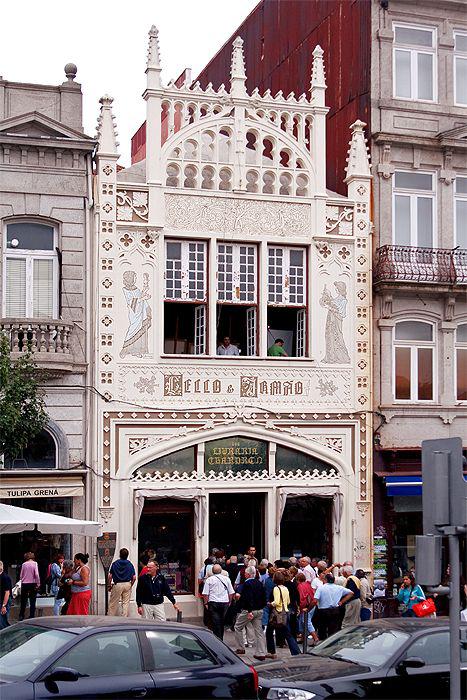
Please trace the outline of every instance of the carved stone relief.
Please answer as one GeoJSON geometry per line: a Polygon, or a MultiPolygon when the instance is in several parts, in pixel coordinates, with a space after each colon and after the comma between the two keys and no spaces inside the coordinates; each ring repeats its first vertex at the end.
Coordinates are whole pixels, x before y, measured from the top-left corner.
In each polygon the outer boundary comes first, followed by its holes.
{"type": "Polygon", "coordinates": [[[148,204],[148,192],[142,191],[117,190],[116,200],[117,202],[117,220],[120,221],[135,222],[148,221],[148,213],[149,209],[148,204]]]}

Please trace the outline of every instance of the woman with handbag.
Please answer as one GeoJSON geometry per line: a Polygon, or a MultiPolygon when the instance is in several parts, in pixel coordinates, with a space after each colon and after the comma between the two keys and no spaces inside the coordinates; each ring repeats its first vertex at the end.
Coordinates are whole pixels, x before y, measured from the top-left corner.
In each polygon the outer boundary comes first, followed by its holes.
{"type": "Polygon", "coordinates": [[[71,575],[71,600],[66,615],[89,615],[89,606],[91,598],[90,571],[88,566],[89,554],[77,553],[74,558],[74,569],[71,575]]]}
{"type": "Polygon", "coordinates": [[[269,604],[270,608],[270,615],[266,630],[267,658],[273,659],[277,658],[274,634],[278,630],[283,632],[292,656],[300,654],[300,649],[290,630],[288,616],[290,601],[289,591],[284,584],[285,579],[282,573],[278,572],[274,576],[274,586],[269,604]]]}
{"type": "Polygon", "coordinates": [[[314,644],[318,644],[319,640],[318,636],[312,623],[312,618],[316,608],[313,606],[314,596],[314,591],[310,582],[306,580],[306,576],[301,572],[296,575],[295,579],[299,595],[299,607],[300,613],[298,623],[300,637],[296,639],[299,642],[303,641],[304,633],[312,637],[314,644]],[[304,631],[304,624],[305,612],[308,612],[307,623],[308,621],[308,629],[304,631]]]}
{"type": "Polygon", "coordinates": [[[425,600],[426,598],[424,593],[420,586],[416,583],[414,575],[410,572],[404,575],[402,584],[397,597],[400,604],[400,609],[402,613],[402,617],[415,617],[415,613],[413,610],[413,606],[418,603],[425,600]]]}

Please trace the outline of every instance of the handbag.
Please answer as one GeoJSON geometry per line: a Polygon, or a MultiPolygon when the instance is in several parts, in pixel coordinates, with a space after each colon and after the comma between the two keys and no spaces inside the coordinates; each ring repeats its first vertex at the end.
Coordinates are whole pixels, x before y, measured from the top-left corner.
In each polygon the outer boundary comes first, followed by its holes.
{"type": "Polygon", "coordinates": [[[436,609],[434,601],[432,598],[428,598],[413,605],[412,609],[414,613],[417,617],[425,617],[430,615],[436,612],[436,609]]]}
{"type": "Polygon", "coordinates": [[[282,609],[281,611],[277,611],[275,608],[272,608],[270,616],[270,624],[274,627],[278,627],[287,625],[287,613],[285,609],[282,593],[280,586],[278,586],[280,594],[282,609]]]}
{"type": "Polygon", "coordinates": [[[20,580],[13,586],[11,594],[13,598],[17,598],[20,595],[21,591],[21,580],[20,580]]]}

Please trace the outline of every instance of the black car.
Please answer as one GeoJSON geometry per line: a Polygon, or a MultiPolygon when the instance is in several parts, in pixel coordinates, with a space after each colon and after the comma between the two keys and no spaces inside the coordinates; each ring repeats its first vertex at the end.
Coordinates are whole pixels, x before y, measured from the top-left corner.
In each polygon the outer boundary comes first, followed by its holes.
{"type": "Polygon", "coordinates": [[[54,698],[66,699],[116,698],[257,698],[257,672],[245,664],[222,642],[206,629],[174,623],[154,623],[148,620],[92,616],[64,616],[60,617],[44,617],[19,623],[0,632],[0,696],[2,700],[39,700],[54,698]]]}
{"type": "MultiPolygon", "coordinates": [[[[326,698],[367,698],[388,700],[449,698],[449,621],[442,618],[425,620],[414,618],[376,620],[346,628],[321,643],[306,655],[302,655],[263,665],[259,668],[259,697],[271,700],[320,700],[326,698]]],[[[461,649],[462,697],[467,699],[467,650],[461,649]]]]}

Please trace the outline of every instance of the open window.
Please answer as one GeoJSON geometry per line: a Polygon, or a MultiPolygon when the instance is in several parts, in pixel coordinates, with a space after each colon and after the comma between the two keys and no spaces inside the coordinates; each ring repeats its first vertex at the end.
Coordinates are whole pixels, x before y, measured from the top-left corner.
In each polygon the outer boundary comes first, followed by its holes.
{"type": "Polygon", "coordinates": [[[217,312],[216,321],[218,341],[217,355],[242,355],[253,356],[257,354],[257,249],[255,245],[227,243],[219,243],[217,250],[217,312]]]}
{"type": "Polygon", "coordinates": [[[165,296],[164,309],[164,352],[176,354],[205,354],[207,345],[207,245],[204,241],[168,240],[166,246],[165,296]]]}
{"type": "Polygon", "coordinates": [[[304,357],[307,353],[306,322],[306,301],[307,297],[306,270],[307,264],[305,248],[268,246],[268,302],[267,321],[268,333],[267,342],[269,349],[277,339],[283,340],[285,353],[292,357],[304,357]]]}

